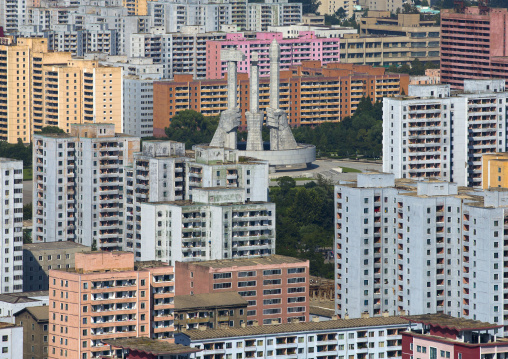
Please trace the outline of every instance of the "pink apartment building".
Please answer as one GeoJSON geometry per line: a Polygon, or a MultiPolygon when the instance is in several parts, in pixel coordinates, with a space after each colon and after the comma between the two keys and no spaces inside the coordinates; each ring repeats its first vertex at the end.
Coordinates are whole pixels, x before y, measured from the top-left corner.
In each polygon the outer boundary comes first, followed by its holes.
{"type": "Polygon", "coordinates": [[[195,262],[175,262],[175,274],[178,279],[176,286],[176,295],[184,295],[236,291],[248,302],[247,311],[247,325],[260,324],[287,323],[296,319],[300,321],[308,321],[309,315],[309,261],[278,255],[246,259],[231,259],[195,262]]]}
{"type": "Polygon", "coordinates": [[[102,341],[109,339],[135,337],[158,339],[173,342],[173,315],[175,288],[174,268],[155,261],[147,262],[134,262],[134,254],[130,252],[93,252],[75,253],[75,268],[56,270],[49,270],[49,358],[88,359],[109,355],[110,348],[102,341]]]}
{"type": "Polygon", "coordinates": [[[246,55],[246,60],[238,63],[238,72],[243,73],[250,73],[250,63],[251,53],[259,53],[259,66],[260,76],[268,76],[270,64],[269,61],[269,47],[271,42],[276,39],[280,46],[281,53],[280,66],[280,70],[286,70],[293,65],[300,65],[302,61],[309,60],[320,60],[322,65],[334,62],[339,62],[340,54],[339,38],[324,38],[316,37],[314,31],[303,31],[298,38],[290,38],[284,39],[282,33],[274,32],[262,32],[256,33],[256,38],[246,38],[243,33],[230,33],[226,35],[226,40],[214,41],[208,41],[206,47],[206,75],[207,79],[220,79],[224,77],[227,69],[227,63],[221,61],[220,49],[225,49],[236,48],[241,51],[246,55]]]}

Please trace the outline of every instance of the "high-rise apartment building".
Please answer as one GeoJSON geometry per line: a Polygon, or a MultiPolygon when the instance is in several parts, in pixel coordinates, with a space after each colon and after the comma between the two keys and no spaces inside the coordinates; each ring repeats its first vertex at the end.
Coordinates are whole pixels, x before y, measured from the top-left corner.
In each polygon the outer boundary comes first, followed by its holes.
{"type": "MultiPolygon", "coordinates": [[[[162,202],[145,203],[141,205],[141,238],[154,238],[153,242],[143,241],[141,249],[141,260],[153,259],[172,264],[176,261],[188,261],[211,260],[233,258],[250,258],[275,254],[275,204],[267,202],[254,202],[246,201],[244,190],[240,188],[212,188],[195,188],[192,192],[192,202],[186,201],[162,202]]],[[[231,178],[235,175],[231,170],[227,176],[231,178]]]]}
{"type": "Polygon", "coordinates": [[[110,347],[102,343],[103,339],[138,337],[164,340],[169,342],[173,342],[174,322],[173,315],[175,288],[174,268],[158,262],[134,262],[133,253],[121,252],[90,252],[76,254],[75,269],[50,270],[49,351],[49,358],[91,359],[111,354],[110,347]]]}
{"type": "Polygon", "coordinates": [[[508,37],[506,33],[498,30],[506,27],[508,23],[508,10],[501,8],[490,8],[481,6],[444,10],[441,14],[441,81],[446,84],[450,84],[453,89],[463,89],[465,79],[508,78],[508,37]]]}
{"type": "Polygon", "coordinates": [[[221,41],[208,41],[206,45],[206,58],[207,62],[206,73],[206,79],[220,79],[224,77],[227,71],[227,66],[226,62],[221,60],[221,50],[233,48],[242,51],[245,55],[245,60],[237,62],[237,69],[239,73],[250,73],[251,53],[257,53],[259,58],[258,66],[261,77],[268,76],[270,71],[269,54],[269,49],[270,45],[274,39],[278,42],[281,48],[280,70],[286,70],[295,65],[299,65],[304,61],[314,60],[320,61],[322,65],[339,61],[340,53],[339,45],[340,39],[336,38],[321,38],[315,37],[313,31],[301,34],[298,38],[292,38],[284,39],[282,33],[278,33],[256,32],[256,38],[248,38],[240,33],[230,33],[226,34],[226,39],[221,41]]]}
{"type": "Polygon", "coordinates": [[[304,322],[308,320],[309,304],[309,261],[277,255],[247,259],[246,258],[195,262],[175,262],[175,276],[179,279],[176,283],[176,295],[183,295],[213,293],[221,293],[235,291],[248,301],[247,314],[247,325],[265,325],[286,323],[297,320],[304,322]]]}
{"type": "Polygon", "coordinates": [[[302,23],[302,3],[291,3],[286,0],[267,0],[262,3],[247,3],[247,29],[253,31],[266,31],[269,26],[282,26],[302,23]]]}
{"type": "Polygon", "coordinates": [[[422,314],[439,312],[454,316],[481,320],[503,325],[508,325],[507,312],[501,304],[506,292],[502,270],[504,263],[503,244],[506,239],[503,227],[508,221],[508,193],[503,189],[480,191],[459,188],[455,183],[436,181],[415,182],[407,179],[396,180],[393,174],[372,173],[358,175],[357,182],[343,183],[335,187],[336,228],[335,249],[336,314],[343,316],[356,317],[367,311],[370,315],[395,314],[422,314]]]}
{"type": "Polygon", "coordinates": [[[507,148],[507,130],[505,125],[508,107],[504,80],[465,80],[464,91],[457,94],[451,94],[449,85],[422,86],[410,85],[408,95],[384,99],[383,114],[383,171],[393,173],[398,178],[410,178],[415,179],[434,178],[455,182],[462,186],[480,187],[482,182],[482,154],[497,152],[505,152],[507,148]]]}
{"type": "Polygon", "coordinates": [[[346,18],[350,18],[354,13],[355,7],[358,1],[356,0],[324,0],[320,2],[317,12],[322,15],[334,15],[341,8],[345,10],[346,18]]]}
{"type": "Polygon", "coordinates": [[[1,257],[0,276],[1,280],[0,289],[0,293],[18,292],[22,292],[23,276],[23,186],[23,161],[15,160],[4,158],[0,158],[0,196],[2,200],[0,204],[0,225],[1,257]]]}
{"type": "Polygon", "coordinates": [[[4,73],[4,78],[0,80],[0,93],[6,94],[0,101],[3,108],[0,112],[0,139],[13,143],[17,142],[19,137],[23,142],[30,142],[34,131],[38,131],[45,126],[57,126],[69,133],[71,124],[103,122],[115,124],[117,132],[122,132],[122,70],[118,68],[99,66],[98,61],[91,61],[80,59],[73,59],[69,53],[48,51],[47,39],[19,38],[15,44],[5,37],[0,48],[0,73],[4,73]]]}
{"type": "Polygon", "coordinates": [[[492,187],[501,187],[508,188],[508,153],[503,153],[486,154],[482,156],[482,189],[488,189],[492,187]]]}
{"type": "MultiPolygon", "coordinates": [[[[279,107],[287,112],[290,126],[315,125],[327,122],[338,122],[354,113],[362,97],[370,97],[373,101],[407,92],[409,76],[405,74],[386,73],[384,68],[373,68],[369,66],[336,63],[323,65],[318,61],[303,61],[301,65],[289,67],[287,71],[281,71],[279,107]]],[[[226,79],[214,80],[193,80],[190,75],[176,76],[173,81],[154,81],[154,136],[164,136],[164,129],[169,126],[172,117],[182,110],[191,109],[208,116],[216,116],[227,108],[227,83],[226,79]]],[[[246,112],[249,111],[250,101],[249,91],[250,85],[247,74],[239,74],[237,81],[242,91],[238,91],[238,99],[242,116],[241,127],[247,128],[246,112]]],[[[269,78],[264,77],[259,80],[260,95],[259,106],[263,112],[269,105],[269,78]]]]}
{"type": "Polygon", "coordinates": [[[26,13],[27,5],[27,1],[15,0],[4,0],[0,2],[0,25],[6,33],[15,33],[18,31],[18,27],[23,24],[26,13]]]}
{"type": "Polygon", "coordinates": [[[34,243],[72,240],[78,243],[103,249],[113,250],[122,248],[124,233],[126,227],[124,207],[125,198],[124,167],[132,163],[134,153],[139,151],[139,138],[115,133],[114,125],[106,124],[91,124],[89,125],[72,125],[70,134],[38,134],[34,136],[34,159],[33,210],[34,226],[33,237],[34,243]]]}

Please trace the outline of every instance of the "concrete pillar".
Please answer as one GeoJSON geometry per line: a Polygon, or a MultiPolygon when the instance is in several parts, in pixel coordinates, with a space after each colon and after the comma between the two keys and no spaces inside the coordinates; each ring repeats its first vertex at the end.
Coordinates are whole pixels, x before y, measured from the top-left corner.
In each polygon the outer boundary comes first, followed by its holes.
{"type": "Polygon", "coordinates": [[[259,151],[263,150],[262,132],[263,120],[263,114],[259,110],[259,79],[258,56],[257,52],[251,55],[250,80],[250,110],[246,113],[247,125],[248,129],[247,146],[247,151],[259,151]]]}

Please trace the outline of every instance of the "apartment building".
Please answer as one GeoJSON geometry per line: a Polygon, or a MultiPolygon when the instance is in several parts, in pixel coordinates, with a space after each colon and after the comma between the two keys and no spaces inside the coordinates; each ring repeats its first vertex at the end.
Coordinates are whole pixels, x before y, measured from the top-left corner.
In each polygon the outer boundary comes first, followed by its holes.
{"type": "Polygon", "coordinates": [[[247,14],[246,18],[247,22],[247,29],[251,31],[266,31],[269,26],[282,26],[302,23],[302,3],[291,3],[286,0],[266,0],[261,3],[247,3],[247,14]]]}
{"type": "Polygon", "coordinates": [[[226,38],[226,33],[221,31],[211,31],[207,32],[204,26],[193,26],[187,25],[181,27],[180,32],[170,32],[164,28],[152,28],[145,33],[138,33],[131,35],[131,40],[130,51],[126,54],[131,57],[148,57],[153,59],[153,63],[161,65],[163,69],[162,77],[171,79],[178,74],[192,74],[194,78],[206,78],[206,45],[207,41],[218,40],[222,40],[226,38]],[[171,56],[166,56],[166,54],[171,54],[171,56]]]}
{"type": "Polygon", "coordinates": [[[334,359],[355,357],[365,359],[369,357],[380,358],[401,358],[402,334],[408,326],[408,320],[400,317],[382,317],[378,318],[367,318],[318,322],[282,324],[275,326],[263,326],[229,329],[193,330],[175,334],[175,342],[203,350],[195,354],[197,359],[222,357],[229,354],[233,357],[275,357],[283,359],[296,358],[309,359],[319,357],[334,359]]]}
{"type": "Polygon", "coordinates": [[[139,138],[121,134],[115,134],[115,126],[110,124],[89,124],[85,125],[72,125],[70,134],[37,134],[34,138],[34,147],[33,216],[34,226],[33,237],[34,243],[64,241],[71,240],[87,246],[111,250],[122,248],[123,237],[126,226],[123,208],[124,198],[124,167],[132,163],[134,153],[139,151],[139,138]]]}
{"type": "Polygon", "coordinates": [[[7,0],[0,2],[0,25],[3,29],[8,34],[17,32],[19,26],[23,23],[26,12],[27,4],[25,1],[15,0],[7,0]]]}
{"type": "Polygon", "coordinates": [[[507,35],[498,29],[506,27],[508,10],[500,8],[481,7],[465,7],[443,10],[441,14],[441,83],[449,84],[454,89],[463,89],[465,79],[508,78],[507,35]]]}
{"type": "Polygon", "coordinates": [[[221,50],[226,49],[237,49],[241,51],[245,54],[245,61],[237,61],[237,69],[238,73],[250,73],[250,61],[252,53],[257,53],[259,59],[258,66],[261,78],[269,75],[270,68],[269,57],[269,49],[270,45],[274,39],[278,42],[281,48],[280,65],[280,70],[287,70],[293,65],[298,65],[307,60],[315,60],[319,61],[324,65],[330,63],[339,61],[339,39],[335,38],[319,38],[315,37],[313,32],[303,33],[297,38],[290,38],[284,39],[282,33],[256,32],[256,38],[246,38],[240,33],[230,33],[226,34],[226,39],[221,41],[208,41],[206,45],[206,58],[207,62],[206,73],[206,79],[223,79],[227,71],[227,63],[221,60],[221,50]]]}
{"type": "Polygon", "coordinates": [[[23,270],[22,266],[23,256],[23,236],[22,232],[23,222],[23,161],[4,158],[0,158],[0,191],[2,200],[0,204],[0,215],[1,231],[0,235],[2,255],[1,253],[2,266],[0,268],[1,283],[0,288],[0,293],[22,292],[23,270]]]}
{"type": "MultiPolygon", "coordinates": [[[[289,38],[297,38],[302,35],[306,32],[312,31],[316,37],[329,38],[342,38],[346,34],[356,34],[357,32],[356,28],[337,26],[339,25],[325,26],[323,22],[323,24],[316,24],[311,21],[310,23],[305,23],[305,19],[303,23],[283,26],[269,26],[267,31],[271,33],[282,33],[282,36],[284,39],[289,38]]],[[[321,16],[314,16],[321,18],[321,16]]]]}
{"type": "MultiPolygon", "coordinates": [[[[156,202],[142,203],[141,208],[141,238],[154,238],[150,241],[142,241],[140,248],[141,260],[154,259],[173,264],[177,261],[185,262],[189,261],[212,260],[231,258],[251,258],[275,254],[275,204],[267,202],[246,201],[244,189],[240,188],[195,188],[192,192],[192,201],[156,202]]],[[[230,171],[229,177],[233,177],[233,171],[230,171]]]]}
{"type": "Polygon", "coordinates": [[[3,43],[0,47],[0,73],[5,74],[0,84],[0,93],[4,94],[0,100],[3,108],[0,114],[0,139],[13,143],[17,142],[19,137],[25,143],[31,142],[33,133],[45,126],[57,126],[69,132],[71,124],[103,122],[114,124],[118,132],[122,132],[122,70],[118,68],[99,66],[98,61],[92,61],[72,58],[70,53],[48,51],[47,39],[19,38],[15,44],[8,38],[4,38],[3,43]]]}
{"type": "Polygon", "coordinates": [[[222,293],[209,293],[194,295],[187,295],[175,296],[174,303],[175,331],[182,332],[193,329],[206,328],[212,329],[217,328],[239,328],[246,323],[247,301],[235,292],[226,292],[222,293]]]}
{"type": "Polygon", "coordinates": [[[352,0],[325,0],[320,2],[317,12],[322,15],[334,15],[341,8],[345,10],[346,19],[353,16],[355,9],[355,5],[357,5],[358,1],[352,0]]]}
{"type": "Polygon", "coordinates": [[[397,177],[418,179],[433,178],[456,182],[461,186],[480,187],[482,183],[482,154],[506,151],[506,130],[503,125],[507,113],[505,84],[503,80],[465,80],[464,91],[456,94],[450,94],[450,85],[423,86],[409,85],[408,97],[385,98],[383,108],[383,135],[385,140],[383,144],[383,171],[394,173],[397,177]],[[467,119],[459,122],[455,119],[467,119]]]}
{"type": "Polygon", "coordinates": [[[173,267],[165,266],[159,262],[134,262],[134,253],[115,252],[98,252],[76,253],[75,268],[50,271],[50,299],[49,358],[95,358],[110,355],[110,347],[104,344],[102,340],[118,338],[137,337],[165,340],[169,342],[173,341],[174,324],[173,314],[175,289],[174,272],[173,267]]]}
{"type": "Polygon", "coordinates": [[[16,325],[23,328],[23,346],[22,350],[24,359],[46,359],[49,353],[48,349],[49,343],[48,328],[49,330],[49,305],[37,306],[25,308],[14,314],[16,325]]]}
{"type": "Polygon", "coordinates": [[[2,359],[23,359],[23,351],[19,349],[23,347],[23,327],[8,323],[0,323],[0,337],[2,338],[2,342],[0,345],[1,350],[0,357],[2,359]]]}
{"type": "Polygon", "coordinates": [[[508,345],[504,340],[498,337],[499,333],[502,332],[502,326],[489,323],[460,318],[456,318],[440,314],[432,314],[428,315],[414,316],[407,318],[410,322],[410,330],[406,331],[402,333],[402,359],[409,359],[414,355],[422,355],[427,352],[432,356],[443,358],[456,357],[469,357],[473,358],[493,356],[495,352],[495,356],[505,357],[508,353],[508,345]]]}
{"type": "MultiPolygon", "coordinates": [[[[287,112],[290,126],[312,126],[326,122],[338,122],[354,113],[362,97],[370,97],[374,102],[386,97],[406,93],[410,77],[406,74],[387,73],[384,68],[374,68],[370,66],[336,63],[323,65],[318,61],[303,61],[301,65],[288,67],[287,71],[280,71],[280,108],[287,112]]],[[[206,116],[217,116],[227,108],[227,79],[213,80],[193,80],[190,75],[175,76],[174,81],[154,81],[154,136],[164,136],[164,130],[170,123],[173,116],[182,110],[190,109],[200,112],[206,116]]],[[[240,128],[247,129],[246,114],[249,110],[250,102],[249,92],[250,84],[247,74],[239,74],[237,81],[242,91],[238,91],[238,99],[242,116],[240,128]]],[[[262,112],[269,106],[269,78],[261,77],[259,83],[259,106],[262,112]]]]}
{"type": "Polygon", "coordinates": [[[53,269],[70,268],[74,267],[74,259],[75,253],[89,251],[91,248],[71,241],[64,241],[62,242],[32,243],[23,245],[23,291],[47,291],[49,287],[49,270],[53,269]]]}
{"type": "Polygon", "coordinates": [[[506,189],[493,188],[485,191],[459,188],[455,183],[433,180],[417,182],[406,179],[396,180],[393,174],[359,174],[356,182],[345,183],[335,186],[336,230],[335,249],[336,313],[343,317],[347,315],[355,317],[365,312],[376,315],[399,313],[420,314],[440,312],[458,317],[491,322],[497,325],[506,325],[507,318],[506,311],[500,302],[505,294],[502,270],[504,264],[503,247],[505,236],[502,225],[508,222],[507,209],[508,199],[506,189]]]}
{"type": "Polygon", "coordinates": [[[492,187],[501,187],[508,188],[508,180],[507,176],[508,166],[508,153],[497,153],[493,154],[486,154],[482,156],[482,189],[488,189],[492,187]]]}
{"type": "Polygon", "coordinates": [[[308,320],[309,270],[309,261],[277,255],[247,259],[230,259],[196,262],[175,262],[175,274],[179,279],[176,285],[176,295],[184,295],[210,293],[219,293],[235,291],[248,301],[247,316],[247,325],[267,325],[285,323],[296,321],[304,322],[308,320]]]}

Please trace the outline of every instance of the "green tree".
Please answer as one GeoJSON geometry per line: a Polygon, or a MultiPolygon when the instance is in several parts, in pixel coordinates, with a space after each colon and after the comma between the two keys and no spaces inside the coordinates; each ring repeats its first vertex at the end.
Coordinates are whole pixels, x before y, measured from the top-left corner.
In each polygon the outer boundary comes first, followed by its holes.
{"type": "Polygon", "coordinates": [[[65,131],[61,129],[57,126],[44,126],[39,133],[42,134],[52,134],[65,133],[65,131]]]}
{"type": "Polygon", "coordinates": [[[32,218],[32,203],[28,203],[23,206],[23,220],[31,220],[32,218]]]}
{"type": "Polygon", "coordinates": [[[23,244],[28,244],[32,243],[32,231],[28,229],[23,229],[23,244]]]}
{"type": "Polygon", "coordinates": [[[416,58],[412,61],[411,65],[411,69],[409,73],[410,75],[417,76],[424,75],[425,71],[424,64],[417,58],[416,58]]]}
{"type": "Polygon", "coordinates": [[[292,177],[286,176],[284,176],[277,179],[277,183],[283,194],[284,193],[288,193],[290,189],[296,187],[296,182],[292,177]]]}
{"type": "Polygon", "coordinates": [[[187,148],[191,148],[193,145],[211,142],[214,133],[217,128],[219,117],[206,117],[200,113],[193,110],[184,110],[173,117],[170,126],[165,129],[165,133],[170,140],[185,142],[187,148]]]}
{"type": "Polygon", "coordinates": [[[346,19],[347,14],[346,10],[342,7],[341,7],[335,12],[334,16],[340,20],[341,22],[345,17],[346,19]]]}

